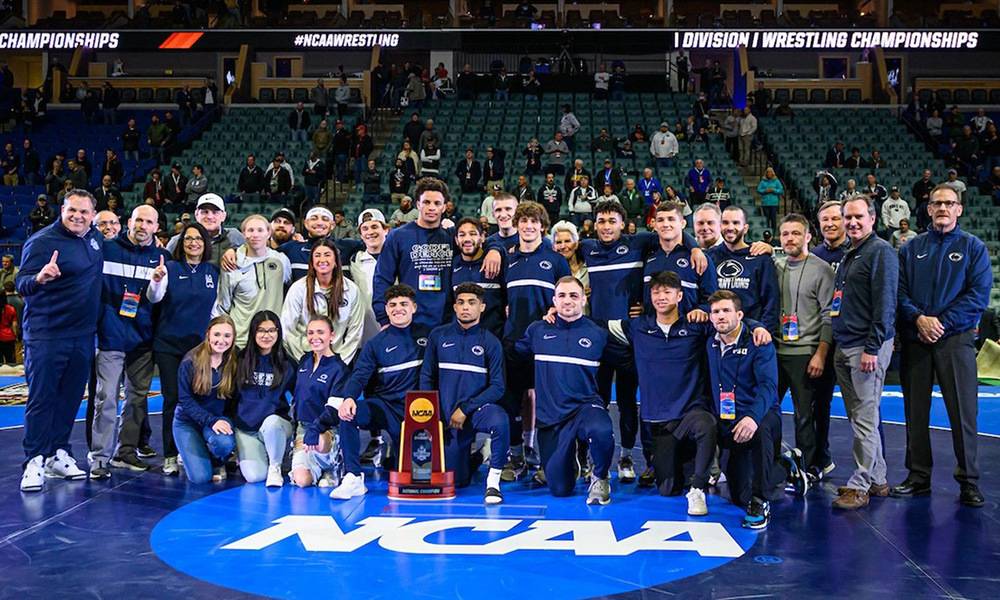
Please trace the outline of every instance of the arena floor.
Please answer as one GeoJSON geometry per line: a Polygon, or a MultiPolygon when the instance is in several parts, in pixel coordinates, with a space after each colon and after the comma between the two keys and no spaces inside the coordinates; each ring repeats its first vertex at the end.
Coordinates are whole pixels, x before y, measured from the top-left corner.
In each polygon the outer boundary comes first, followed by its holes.
{"type": "MultiPolygon", "coordinates": [[[[838,468],[829,480],[800,500],[774,490],[770,527],[760,534],[740,529],[742,512],[717,495],[710,498],[710,516],[699,520],[687,517],[685,498],[660,498],[647,489],[612,482],[612,503],[604,507],[586,507],[583,483],[574,497],[558,500],[528,483],[504,484],[505,504],[488,508],[481,503],[482,477],[452,501],[398,502],[386,500],[384,482],[369,482],[370,494],[347,502],[332,501],[321,488],[268,490],[262,484],[244,485],[238,477],[196,489],[183,478],[166,478],[155,472],[132,474],[115,469],[111,482],[49,482],[41,495],[19,493],[21,428],[10,424],[12,407],[1,407],[7,427],[0,429],[0,546],[0,599],[69,597],[105,599],[345,598],[495,599],[660,598],[957,598],[1000,598],[1000,525],[998,467],[1000,460],[996,388],[983,388],[981,428],[994,434],[980,436],[981,486],[988,504],[980,510],[960,506],[948,431],[932,431],[937,463],[931,496],[912,500],[874,499],[867,509],[847,514],[834,513],[828,506],[850,471],[850,429],[845,419],[834,419],[831,444],[838,468]]],[[[891,484],[902,480],[905,432],[900,425],[885,425],[891,484]]],[[[73,439],[77,455],[84,455],[84,431],[78,426],[73,439]]],[[[886,396],[886,421],[892,421],[893,390],[886,396]]],[[[786,440],[792,439],[790,416],[785,417],[786,440]]],[[[154,432],[159,428],[159,415],[152,416],[154,432]]]]}

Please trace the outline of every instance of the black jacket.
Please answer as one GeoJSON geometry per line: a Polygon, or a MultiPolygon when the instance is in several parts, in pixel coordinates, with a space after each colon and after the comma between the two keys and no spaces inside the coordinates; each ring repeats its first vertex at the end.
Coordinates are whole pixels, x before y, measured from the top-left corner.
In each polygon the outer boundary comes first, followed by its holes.
{"type": "Polygon", "coordinates": [[[137,151],[139,147],[141,132],[138,128],[134,129],[126,128],[121,135],[123,150],[128,151],[137,151]]]}
{"type": "Polygon", "coordinates": [[[256,193],[260,193],[264,186],[264,172],[259,165],[254,164],[252,169],[247,165],[241,170],[238,181],[238,190],[243,193],[251,194],[256,193]]]}

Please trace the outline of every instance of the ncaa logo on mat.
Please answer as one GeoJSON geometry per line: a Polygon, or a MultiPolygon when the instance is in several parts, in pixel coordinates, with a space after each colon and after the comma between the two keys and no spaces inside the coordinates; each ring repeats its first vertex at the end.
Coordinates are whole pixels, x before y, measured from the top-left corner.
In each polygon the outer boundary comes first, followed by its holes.
{"type": "Polygon", "coordinates": [[[423,598],[482,600],[522,600],[526,590],[544,591],[546,600],[573,600],[641,591],[717,568],[743,555],[753,546],[758,533],[740,527],[744,512],[715,496],[709,497],[710,515],[695,520],[687,516],[685,497],[666,498],[644,494],[621,494],[605,507],[586,506],[583,484],[571,498],[554,498],[545,491],[515,484],[504,487],[505,505],[484,507],[480,482],[460,492],[456,501],[425,503],[387,500],[384,485],[368,480],[369,494],[347,502],[331,501],[321,488],[269,490],[262,485],[245,485],[202,498],[171,513],[156,525],[149,540],[156,555],[171,567],[209,583],[273,598],[315,598],[317,581],[322,581],[326,597],[345,597],[365,589],[372,598],[411,598],[418,587],[423,598]]]}

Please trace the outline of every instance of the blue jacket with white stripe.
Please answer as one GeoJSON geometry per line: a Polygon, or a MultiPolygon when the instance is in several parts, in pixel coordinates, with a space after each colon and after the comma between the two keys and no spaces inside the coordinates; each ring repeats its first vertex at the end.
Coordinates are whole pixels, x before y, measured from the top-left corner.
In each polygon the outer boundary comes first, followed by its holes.
{"type": "MultiPolygon", "coordinates": [[[[486,307],[481,320],[482,325],[497,337],[502,336],[506,318],[507,297],[504,283],[506,275],[506,255],[504,255],[501,270],[494,278],[487,278],[485,272],[481,271],[485,257],[485,253],[481,257],[468,262],[458,255],[453,261],[451,280],[452,292],[459,285],[466,282],[473,282],[484,288],[485,294],[484,300],[486,307]]],[[[455,298],[452,293],[452,303],[455,298]]]]}
{"type": "Polygon", "coordinates": [[[509,309],[503,339],[515,341],[521,338],[530,324],[544,316],[552,304],[556,282],[561,278],[572,274],[568,263],[565,258],[543,242],[535,251],[528,253],[516,247],[513,253],[509,254],[506,275],[507,305],[509,309]]]}
{"type": "Polygon", "coordinates": [[[504,374],[503,351],[499,339],[480,324],[464,329],[457,321],[435,328],[428,337],[420,377],[420,390],[440,390],[441,418],[446,423],[457,407],[466,415],[470,415],[483,405],[499,401],[504,391],[504,374]]]}
{"type": "Polygon", "coordinates": [[[711,396],[719,425],[725,430],[730,430],[744,417],[749,416],[759,425],[769,410],[780,417],[780,403],[777,390],[778,383],[776,349],[772,343],[756,347],[753,341],[752,330],[761,325],[745,318],[739,336],[734,346],[723,355],[720,341],[713,334],[706,343],[708,358],[711,396]],[[735,419],[720,419],[720,396],[722,392],[735,394],[735,419]]]}
{"type": "MultiPolygon", "coordinates": [[[[677,308],[682,316],[697,308],[709,312],[708,297],[718,289],[715,265],[711,258],[707,256],[708,265],[705,271],[699,276],[692,265],[691,250],[679,244],[668,254],[658,245],[654,251],[646,257],[643,282],[648,283],[653,274],[663,271],[674,271],[681,278],[683,297],[677,308]]],[[[644,289],[644,304],[647,314],[652,314],[651,300],[649,289],[644,289]]]]}
{"type": "Polygon", "coordinates": [[[377,398],[398,409],[401,414],[404,409],[406,393],[417,388],[425,348],[427,344],[428,327],[414,323],[402,329],[392,325],[381,331],[364,345],[359,355],[353,372],[344,389],[344,397],[357,400],[364,392],[365,397],[377,398]]]}
{"type": "Polygon", "coordinates": [[[330,399],[346,397],[343,391],[350,375],[350,370],[337,354],[327,357],[321,357],[318,367],[315,363],[314,353],[308,352],[300,358],[297,371],[294,376],[293,401],[294,418],[299,423],[308,424],[318,419],[324,411],[324,407],[330,399]]]}
{"type": "Polygon", "coordinates": [[[770,255],[752,256],[749,247],[731,251],[724,243],[705,251],[715,264],[718,288],[732,291],[740,297],[743,312],[747,318],[759,321],[772,332],[778,331],[781,294],[778,284],[776,267],[770,255]]]}
{"type": "Polygon", "coordinates": [[[154,331],[153,322],[153,304],[146,296],[146,289],[150,283],[154,269],[158,266],[162,257],[165,263],[171,260],[169,253],[151,243],[140,247],[131,241],[127,231],[123,231],[117,238],[105,241],[103,248],[104,261],[102,283],[101,314],[98,331],[98,349],[109,351],[128,351],[151,349],[154,331]],[[121,315],[125,293],[137,295],[138,308],[134,316],[121,315]]]}
{"type": "Polygon", "coordinates": [[[573,416],[583,406],[590,405],[605,408],[598,391],[597,372],[602,360],[626,362],[615,344],[608,344],[609,332],[585,316],[569,323],[557,315],[554,325],[542,320],[530,325],[522,338],[515,343],[513,349],[515,356],[534,359],[535,381],[540,383],[536,388],[536,417],[540,427],[560,424],[573,416]]]}
{"type": "Polygon", "coordinates": [[[24,246],[20,268],[16,280],[17,293],[25,300],[23,332],[25,341],[64,339],[81,336],[93,336],[96,331],[100,312],[100,294],[99,289],[103,260],[101,249],[104,240],[94,226],[82,236],[77,236],[66,229],[59,220],[30,236],[24,246]],[[34,278],[50,260],[54,251],[59,251],[57,263],[62,276],[41,286],[34,278]]]}

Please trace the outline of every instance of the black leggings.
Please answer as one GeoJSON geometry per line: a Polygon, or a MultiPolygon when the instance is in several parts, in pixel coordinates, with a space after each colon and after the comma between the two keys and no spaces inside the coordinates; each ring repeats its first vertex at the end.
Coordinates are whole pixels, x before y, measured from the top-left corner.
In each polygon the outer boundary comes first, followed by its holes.
{"type": "Polygon", "coordinates": [[[162,429],[164,457],[167,458],[179,456],[173,435],[173,425],[175,409],[178,403],[178,379],[177,374],[183,356],[167,353],[154,352],[154,360],[159,371],[160,384],[163,401],[162,418],[162,429]]]}

